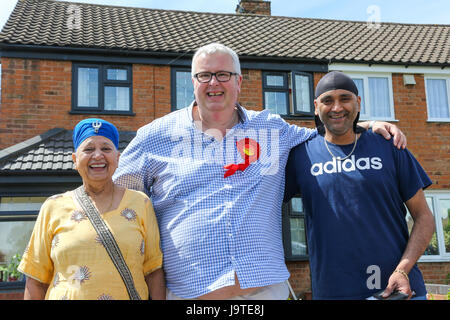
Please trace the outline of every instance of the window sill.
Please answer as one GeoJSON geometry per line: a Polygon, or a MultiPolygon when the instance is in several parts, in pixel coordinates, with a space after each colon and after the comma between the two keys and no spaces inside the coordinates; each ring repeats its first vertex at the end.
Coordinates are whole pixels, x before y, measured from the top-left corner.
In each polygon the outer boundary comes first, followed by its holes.
{"type": "Polygon", "coordinates": [[[448,123],[450,122],[450,118],[436,119],[431,118],[433,119],[427,119],[427,122],[430,123],[438,122],[439,123],[448,123]]]}
{"type": "Polygon", "coordinates": [[[359,120],[359,122],[372,121],[372,120],[375,121],[392,122],[399,122],[399,120],[398,119],[390,118],[364,118],[360,117],[359,120]]]}
{"type": "Polygon", "coordinates": [[[423,256],[416,262],[420,263],[435,262],[450,262],[450,256],[423,256]]]}
{"type": "Polygon", "coordinates": [[[69,111],[69,114],[91,114],[110,115],[129,116],[133,116],[137,115],[133,112],[131,111],[115,111],[93,110],[89,110],[85,109],[87,110],[73,110],[69,111]]]}

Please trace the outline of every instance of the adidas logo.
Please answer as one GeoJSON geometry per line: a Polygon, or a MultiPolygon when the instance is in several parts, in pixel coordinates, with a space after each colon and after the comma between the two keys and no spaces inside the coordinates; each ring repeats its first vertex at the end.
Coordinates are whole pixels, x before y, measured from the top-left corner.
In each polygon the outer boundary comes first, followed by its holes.
{"type": "Polygon", "coordinates": [[[310,171],[313,176],[318,176],[324,174],[329,174],[345,172],[350,172],[358,170],[367,170],[371,169],[376,170],[381,170],[383,166],[381,158],[377,157],[365,157],[356,159],[354,154],[350,158],[343,161],[337,161],[335,157],[330,161],[323,163],[314,163],[311,167],[310,171]]]}

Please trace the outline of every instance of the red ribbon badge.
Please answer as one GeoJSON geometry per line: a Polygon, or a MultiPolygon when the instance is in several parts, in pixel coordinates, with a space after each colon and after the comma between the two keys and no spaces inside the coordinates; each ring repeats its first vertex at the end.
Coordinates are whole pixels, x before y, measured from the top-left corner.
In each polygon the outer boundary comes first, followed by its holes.
{"type": "Polygon", "coordinates": [[[236,146],[241,156],[244,160],[244,163],[236,164],[229,164],[224,166],[224,169],[227,170],[224,175],[224,178],[228,177],[234,174],[238,170],[244,171],[251,163],[257,161],[260,155],[260,147],[258,143],[254,140],[249,138],[245,138],[236,142],[236,146]]]}

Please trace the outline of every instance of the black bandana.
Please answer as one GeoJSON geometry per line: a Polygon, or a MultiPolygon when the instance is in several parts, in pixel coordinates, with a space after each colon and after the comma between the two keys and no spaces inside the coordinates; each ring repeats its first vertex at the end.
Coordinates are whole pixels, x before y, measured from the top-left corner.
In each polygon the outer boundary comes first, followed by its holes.
{"type": "Polygon", "coordinates": [[[323,77],[321,79],[318,83],[315,93],[315,97],[316,99],[322,94],[328,91],[341,89],[349,91],[353,93],[358,97],[358,90],[353,80],[348,76],[341,72],[337,71],[333,71],[328,73],[323,77]]]}

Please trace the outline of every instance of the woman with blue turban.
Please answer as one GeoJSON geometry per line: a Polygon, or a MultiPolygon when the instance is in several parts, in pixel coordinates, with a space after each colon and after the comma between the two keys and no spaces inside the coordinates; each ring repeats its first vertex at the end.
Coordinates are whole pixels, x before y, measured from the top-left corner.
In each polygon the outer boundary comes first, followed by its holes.
{"type": "Polygon", "coordinates": [[[18,269],[27,276],[24,299],[79,299],[83,300],[104,299],[148,299],[149,295],[153,299],[165,299],[165,287],[159,239],[159,232],[151,201],[144,193],[124,188],[113,183],[112,176],[118,165],[119,155],[119,133],[114,125],[102,119],[91,118],[80,121],[73,130],[74,153],[72,155],[75,167],[82,178],[84,184],[78,189],[50,197],[42,206],[29,243],[18,269]]]}

